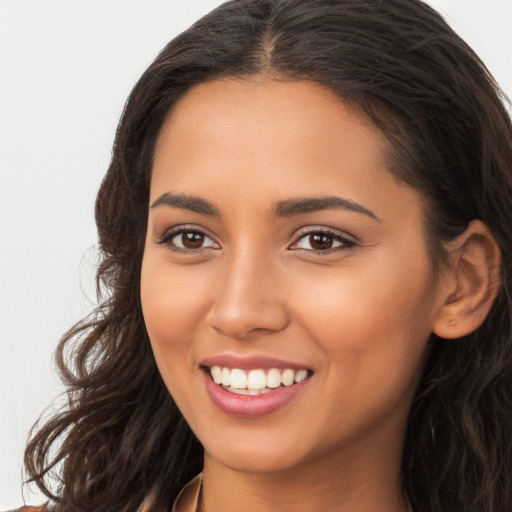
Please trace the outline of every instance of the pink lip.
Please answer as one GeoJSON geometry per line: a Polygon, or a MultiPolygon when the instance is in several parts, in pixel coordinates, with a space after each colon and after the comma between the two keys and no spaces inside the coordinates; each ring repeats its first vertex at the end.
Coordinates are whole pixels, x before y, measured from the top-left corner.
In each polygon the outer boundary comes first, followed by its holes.
{"type": "Polygon", "coordinates": [[[220,385],[216,384],[210,376],[208,370],[202,372],[208,395],[216,407],[226,414],[239,417],[254,418],[270,414],[284,407],[299,395],[310,380],[310,378],[287,387],[282,386],[267,393],[253,396],[249,395],[242,395],[230,392],[226,390],[220,385]]]}
{"type": "Polygon", "coordinates": [[[244,369],[260,369],[280,368],[284,369],[289,368],[294,370],[309,369],[304,365],[302,365],[295,362],[291,362],[268,356],[258,355],[242,356],[231,354],[222,354],[210,357],[202,361],[199,365],[208,367],[217,366],[244,369]]]}

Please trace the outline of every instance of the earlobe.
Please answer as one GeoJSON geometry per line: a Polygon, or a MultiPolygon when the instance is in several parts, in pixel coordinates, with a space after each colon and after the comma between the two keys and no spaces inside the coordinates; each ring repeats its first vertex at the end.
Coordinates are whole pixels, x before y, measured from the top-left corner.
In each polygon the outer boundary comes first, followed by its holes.
{"type": "Polygon", "coordinates": [[[445,277],[451,283],[442,299],[442,303],[435,315],[433,325],[433,333],[442,338],[451,339],[465,336],[476,330],[484,321],[497,295],[500,284],[500,264],[501,260],[499,247],[485,224],[479,220],[474,220],[468,225],[467,230],[449,244],[450,262],[450,267],[446,272],[450,275],[445,277]]]}

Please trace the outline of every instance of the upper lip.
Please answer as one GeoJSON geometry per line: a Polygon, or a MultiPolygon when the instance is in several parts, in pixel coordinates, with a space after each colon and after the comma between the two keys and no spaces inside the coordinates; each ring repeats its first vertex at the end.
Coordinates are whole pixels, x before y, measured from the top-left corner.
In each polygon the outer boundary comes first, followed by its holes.
{"type": "Polygon", "coordinates": [[[266,369],[275,368],[300,370],[303,369],[309,369],[307,365],[291,361],[288,361],[274,357],[265,355],[239,355],[226,353],[212,356],[205,359],[200,362],[200,366],[207,367],[218,366],[223,367],[243,369],[266,369]]]}

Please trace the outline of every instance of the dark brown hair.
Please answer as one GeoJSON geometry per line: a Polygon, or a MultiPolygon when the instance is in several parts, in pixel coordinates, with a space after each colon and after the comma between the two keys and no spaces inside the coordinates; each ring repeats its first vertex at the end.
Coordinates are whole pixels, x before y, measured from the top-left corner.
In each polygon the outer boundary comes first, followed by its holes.
{"type": "Polygon", "coordinates": [[[266,74],[281,80],[312,80],[329,88],[343,100],[358,106],[388,137],[390,149],[389,170],[402,181],[420,191],[425,199],[429,248],[434,265],[443,265],[443,242],[460,234],[472,219],[483,219],[499,245],[502,257],[502,282],[498,297],[482,327],[465,338],[449,342],[432,337],[428,361],[411,410],[403,459],[403,486],[416,512],[510,512],[512,508],[512,278],[512,129],[502,93],[480,60],[434,10],[417,0],[235,0],[222,5],[172,41],[151,64],[130,95],[116,134],[112,161],[96,200],[96,218],[102,257],[97,276],[101,304],[94,314],[69,331],[58,346],[57,363],[68,390],[68,406],[34,429],[25,457],[28,476],[45,492],[58,511],[134,511],[151,489],[156,490],[157,505],[170,506],[183,484],[202,469],[202,449],[176,407],[158,373],[142,317],[139,290],[153,152],[162,123],[177,100],[194,85],[221,77],[266,74]]]}

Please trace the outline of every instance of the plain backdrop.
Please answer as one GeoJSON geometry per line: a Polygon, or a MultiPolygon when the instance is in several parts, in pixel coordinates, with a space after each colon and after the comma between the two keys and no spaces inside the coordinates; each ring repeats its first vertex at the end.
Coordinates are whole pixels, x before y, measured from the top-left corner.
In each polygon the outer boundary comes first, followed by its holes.
{"type": "MultiPolygon", "coordinates": [[[[44,408],[63,390],[54,371],[53,353],[60,336],[93,308],[96,234],[93,217],[94,197],[109,161],[114,132],[126,98],[138,77],[165,44],[203,14],[222,2],[215,0],[0,0],[0,418],[0,510],[43,501],[42,496],[21,490],[23,449],[30,427],[44,408]]],[[[512,95],[512,0],[429,0],[478,53],[507,93],[512,95]]]]}

